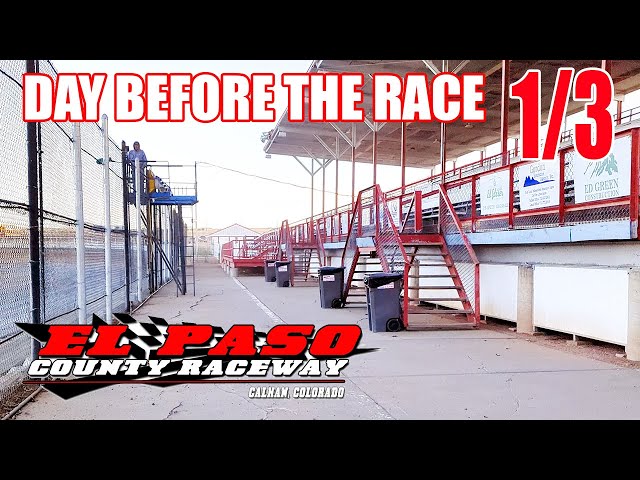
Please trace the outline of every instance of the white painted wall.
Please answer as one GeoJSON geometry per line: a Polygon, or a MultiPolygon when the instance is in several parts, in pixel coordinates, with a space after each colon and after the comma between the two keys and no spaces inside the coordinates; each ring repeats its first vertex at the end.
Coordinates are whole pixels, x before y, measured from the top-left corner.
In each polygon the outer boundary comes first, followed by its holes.
{"type": "Polygon", "coordinates": [[[628,322],[628,287],[629,275],[627,269],[579,268],[543,266],[535,266],[534,271],[534,326],[572,334],[621,345],[626,345],[628,322]]]}
{"type": "MultiPolygon", "coordinates": [[[[476,246],[475,250],[480,258],[480,313],[485,316],[513,322],[517,321],[517,299],[518,263],[529,263],[534,265],[534,326],[625,346],[627,339],[629,299],[629,267],[635,265],[640,257],[638,246],[627,242],[609,242],[600,244],[501,246],[476,246]]],[[[447,272],[446,267],[420,267],[420,274],[438,274],[447,272]]],[[[453,290],[421,292],[421,296],[456,296],[453,290]]],[[[420,284],[453,284],[449,278],[439,279],[420,279],[420,284]]],[[[460,309],[460,302],[437,302],[443,306],[460,309]]],[[[341,256],[331,256],[331,266],[341,266],[341,256]]]]}
{"type": "Polygon", "coordinates": [[[518,275],[518,266],[507,265],[480,264],[480,308],[481,314],[487,316],[504,320],[516,322],[517,318],[517,297],[518,275]]]}

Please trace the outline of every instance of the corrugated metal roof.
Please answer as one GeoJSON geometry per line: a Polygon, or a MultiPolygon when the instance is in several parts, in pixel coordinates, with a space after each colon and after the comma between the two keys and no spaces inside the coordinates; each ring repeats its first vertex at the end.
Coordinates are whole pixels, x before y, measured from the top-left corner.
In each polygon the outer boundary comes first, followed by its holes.
{"type": "Polygon", "coordinates": [[[261,235],[260,233],[245,227],[236,223],[230,226],[226,227],[211,234],[207,235],[207,237],[238,237],[247,236],[251,237],[255,236],[256,237],[261,235]]]}

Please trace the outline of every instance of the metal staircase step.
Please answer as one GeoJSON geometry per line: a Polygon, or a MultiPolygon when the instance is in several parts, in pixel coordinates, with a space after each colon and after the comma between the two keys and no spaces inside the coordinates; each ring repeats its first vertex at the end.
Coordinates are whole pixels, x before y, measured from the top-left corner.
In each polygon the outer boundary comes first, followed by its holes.
{"type": "Polygon", "coordinates": [[[439,315],[462,314],[474,314],[473,310],[467,309],[463,310],[449,309],[425,309],[425,311],[421,311],[419,312],[415,311],[413,312],[409,312],[409,316],[414,315],[439,315]]]}
{"type": "Polygon", "coordinates": [[[444,274],[440,275],[436,274],[425,274],[423,275],[407,275],[408,278],[458,278],[458,275],[454,274],[444,274]]]}
{"type": "Polygon", "coordinates": [[[468,301],[468,297],[419,297],[421,298],[409,299],[412,300],[418,300],[422,302],[448,301],[458,301],[463,302],[468,301]]]}
{"type": "Polygon", "coordinates": [[[420,286],[408,286],[407,288],[410,290],[421,290],[442,289],[451,289],[462,290],[465,288],[462,286],[458,286],[438,285],[424,285],[420,286]]]}

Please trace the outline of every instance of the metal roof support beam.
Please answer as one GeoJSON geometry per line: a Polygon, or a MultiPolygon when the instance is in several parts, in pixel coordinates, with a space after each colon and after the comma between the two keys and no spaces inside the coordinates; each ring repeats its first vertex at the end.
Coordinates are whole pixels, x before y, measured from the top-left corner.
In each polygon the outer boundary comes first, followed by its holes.
{"type": "Polygon", "coordinates": [[[364,123],[368,126],[371,132],[379,132],[386,124],[386,122],[379,123],[375,122],[371,122],[369,119],[365,117],[364,119],[364,123]]]}
{"type": "Polygon", "coordinates": [[[335,158],[335,153],[318,135],[314,134],[313,136],[327,151],[331,156],[335,158]]]}
{"type": "Polygon", "coordinates": [[[311,200],[311,217],[313,217],[314,205],[313,206],[314,196],[314,160],[316,159],[312,159],[311,164],[311,169],[307,168],[298,158],[297,156],[293,155],[293,158],[310,174],[311,180],[311,190],[310,194],[311,196],[310,202],[311,200]]]}
{"type": "Polygon", "coordinates": [[[314,214],[314,176],[322,169],[323,182],[322,195],[322,207],[324,212],[325,182],[325,168],[330,164],[332,160],[323,159],[322,161],[317,158],[310,152],[304,147],[302,147],[309,156],[311,160],[311,169],[307,168],[300,160],[297,156],[293,155],[291,156],[310,174],[311,180],[311,219],[314,214]],[[317,168],[314,168],[316,165],[317,162],[317,168]]]}
{"type": "Polygon", "coordinates": [[[422,61],[429,70],[435,75],[441,73],[432,60],[422,60],[422,61]]]}
{"type": "MultiPolygon", "coordinates": [[[[292,155],[292,156],[307,172],[308,173],[312,176],[313,176],[312,170],[311,172],[295,155],[292,155]]],[[[312,164],[312,168],[313,170],[313,166],[312,164]]]]}
{"type": "Polygon", "coordinates": [[[458,65],[453,71],[452,73],[457,74],[471,61],[469,60],[463,60],[458,65]]]}
{"type": "MultiPolygon", "coordinates": [[[[346,141],[348,145],[351,145],[351,141],[347,135],[334,123],[330,123],[330,124],[342,138],[346,141]]],[[[336,140],[336,144],[337,146],[337,142],[336,140]]]]}

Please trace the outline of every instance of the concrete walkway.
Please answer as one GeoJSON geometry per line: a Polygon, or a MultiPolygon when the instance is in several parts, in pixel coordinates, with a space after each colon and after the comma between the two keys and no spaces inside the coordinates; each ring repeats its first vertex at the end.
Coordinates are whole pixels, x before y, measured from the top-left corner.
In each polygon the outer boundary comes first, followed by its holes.
{"type": "Polygon", "coordinates": [[[314,323],[317,327],[330,323],[358,323],[364,331],[360,347],[375,347],[377,351],[353,356],[341,375],[346,379],[344,399],[249,398],[249,384],[186,384],[161,388],[148,385],[115,385],[67,400],[43,390],[15,416],[15,420],[58,419],[453,419],[640,419],[640,370],[621,367],[553,349],[487,329],[474,331],[373,333],[368,330],[365,308],[320,309],[318,287],[277,288],[274,283],[267,283],[262,276],[231,278],[216,264],[198,264],[196,295],[176,296],[174,285],[167,285],[134,314],[142,322],[149,316],[161,317],[172,323],[188,322],[218,325],[226,330],[233,324],[250,323],[263,333],[278,323],[314,323]]]}

